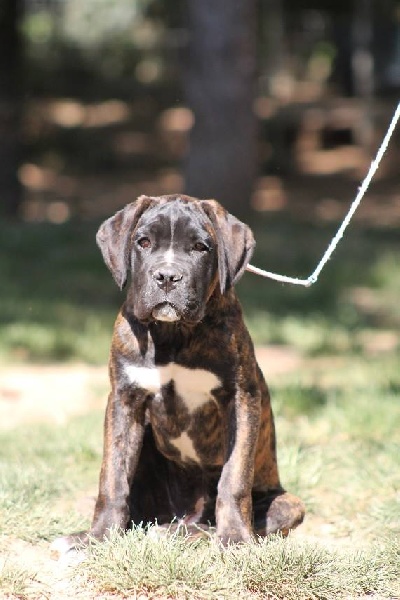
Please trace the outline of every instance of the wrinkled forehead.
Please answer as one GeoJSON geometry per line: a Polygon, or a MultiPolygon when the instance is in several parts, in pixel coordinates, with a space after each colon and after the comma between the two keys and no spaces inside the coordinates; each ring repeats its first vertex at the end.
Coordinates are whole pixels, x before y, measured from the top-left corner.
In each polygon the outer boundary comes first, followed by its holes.
{"type": "Polygon", "coordinates": [[[136,229],[138,231],[145,230],[159,237],[171,239],[179,237],[186,237],[191,234],[199,233],[203,232],[214,238],[214,230],[210,221],[203,211],[197,204],[175,200],[151,207],[142,215],[138,222],[136,229]]]}

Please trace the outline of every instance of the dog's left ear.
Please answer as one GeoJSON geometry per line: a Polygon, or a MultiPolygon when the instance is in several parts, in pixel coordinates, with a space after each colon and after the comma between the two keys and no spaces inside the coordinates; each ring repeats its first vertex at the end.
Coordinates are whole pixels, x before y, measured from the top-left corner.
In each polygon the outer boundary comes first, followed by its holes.
{"type": "Polygon", "coordinates": [[[219,203],[214,200],[204,200],[200,202],[203,209],[211,221],[216,233],[218,248],[218,270],[221,293],[223,293],[236,283],[240,278],[245,270],[250,260],[254,250],[255,242],[253,234],[251,230],[248,226],[226,211],[219,203]]]}
{"type": "Polygon", "coordinates": [[[129,264],[130,243],[131,235],[140,217],[144,212],[155,200],[145,196],[141,196],[134,202],[129,204],[124,208],[108,219],[101,225],[97,233],[96,238],[97,243],[102,253],[105,262],[120,289],[124,287],[127,279],[129,264]]]}

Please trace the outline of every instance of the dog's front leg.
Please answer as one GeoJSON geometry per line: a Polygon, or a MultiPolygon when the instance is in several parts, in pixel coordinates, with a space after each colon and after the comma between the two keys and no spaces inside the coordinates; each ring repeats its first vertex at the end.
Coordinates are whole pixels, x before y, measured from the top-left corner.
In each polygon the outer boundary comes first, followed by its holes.
{"type": "Polygon", "coordinates": [[[104,447],[98,494],[90,534],[101,540],[113,526],[124,529],[129,525],[130,516],[129,503],[129,497],[131,486],[136,469],[143,441],[145,414],[144,403],[127,391],[119,391],[114,389],[110,394],[105,417],[104,432],[104,447]]]}
{"type": "Polygon", "coordinates": [[[109,533],[110,528],[115,527],[126,528],[130,517],[128,503],[130,488],[135,472],[142,444],[144,429],[144,404],[140,399],[136,399],[126,391],[120,392],[113,390],[109,397],[105,418],[104,435],[104,451],[100,479],[99,492],[96,504],[92,526],[89,532],[85,531],[58,538],[51,544],[51,551],[54,558],[64,556],[71,550],[88,545],[91,536],[101,540],[109,533]]]}
{"type": "Polygon", "coordinates": [[[218,492],[216,508],[217,536],[224,545],[233,542],[249,541],[252,536],[252,505],[251,492],[254,474],[254,459],[259,427],[261,407],[259,395],[254,396],[246,392],[238,391],[235,400],[228,409],[226,434],[226,461],[224,465],[218,486],[218,492]]]}

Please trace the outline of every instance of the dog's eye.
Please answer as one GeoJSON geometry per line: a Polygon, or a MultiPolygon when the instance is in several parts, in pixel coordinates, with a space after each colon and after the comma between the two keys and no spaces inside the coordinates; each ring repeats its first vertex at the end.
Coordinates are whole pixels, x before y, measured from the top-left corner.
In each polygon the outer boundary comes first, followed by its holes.
{"type": "Polygon", "coordinates": [[[207,252],[209,249],[209,247],[205,244],[201,242],[197,242],[193,245],[192,249],[198,252],[207,252]]]}
{"type": "Polygon", "coordinates": [[[141,237],[137,242],[140,247],[144,249],[147,249],[151,247],[151,242],[149,238],[147,237],[141,237]]]}

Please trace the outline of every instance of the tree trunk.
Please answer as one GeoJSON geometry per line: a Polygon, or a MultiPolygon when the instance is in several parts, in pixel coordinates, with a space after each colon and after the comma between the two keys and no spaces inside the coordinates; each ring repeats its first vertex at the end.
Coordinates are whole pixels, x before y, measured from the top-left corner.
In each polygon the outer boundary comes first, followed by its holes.
{"type": "Polygon", "coordinates": [[[353,47],[352,64],[354,88],[355,93],[362,101],[362,118],[357,132],[358,142],[366,148],[370,147],[373,140],[373,133],[372,110],[371,103],[374,87],[374,60],[372,50],[373,27],[372,10],[372,0],[353,0],[354,11],[353,22],[353,47]]]}
{"type": "Polygon", "coordinates": [[[248,210],[257,167],[256,141],[256,122],[253,108],[255,84],[256,38],[255,0],[188,0],[188,19],[189,39],[184,82],[187,101],[194,114],[195,122],[190,137],[190,146],[186,164],[185,175],[187,193],[202,198],[214,198],[221,202],[228,210],[242,218],[248,210]]]}
{"type": "Polygon", "coordinates": [[[285,67],[284,19],[284,13],[283,0],[266,0],[261,4],[263,12],[262,18],[263,36],[263,40],[262,44],[264,52],[263,69],[267,76],[268,80],[268,92],[273,95],[275,94],[276,79],[281,74],[285,67]]]}
{"type": "Polygon", "coordinates": [[[20,136],[20,93],[19,95],[20,39],[18,31],[18,23],[21,6],[21,0],[2,0],[0,7],[0,212],[13,217],[18,213],[18,209],[21,199],[21,188],[18,180],[17,173],[19,162],[20,136]]]}

